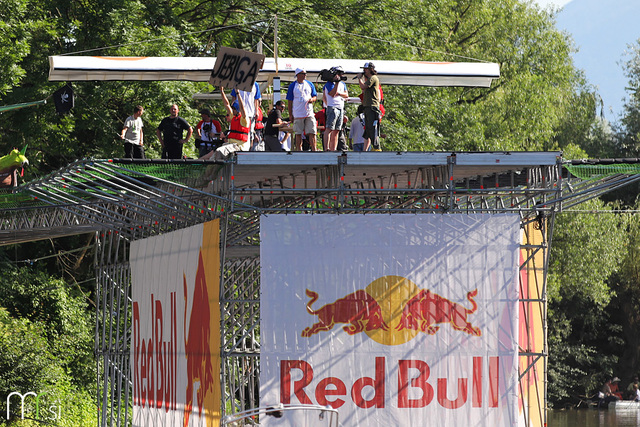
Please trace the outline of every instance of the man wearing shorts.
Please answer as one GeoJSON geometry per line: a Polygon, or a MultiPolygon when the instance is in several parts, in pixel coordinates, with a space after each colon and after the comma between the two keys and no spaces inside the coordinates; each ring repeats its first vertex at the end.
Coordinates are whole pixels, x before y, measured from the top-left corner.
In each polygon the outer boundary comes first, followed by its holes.
{"type": "Polygon", "coordinates": [[[338,139],[343,122],[344,112],[344,102],[348,97],[348,93],[346,85],[342,79],[344,72],[341,66],[331,68],[331,70],[334,74],[333,80],[326,83],[323,89],[323,97],[326,102],[326,132],[328,132],[327,147],[327,151],[337,151],[338,139]]]}
{"type": "Polygon", "coordinates": [[[307,74],[304,69],[296,68],[296,80],[289,85],[286,98],[288,102],[288,108],[290,119],[293,123],[293,129],[296,135],[296,151],[302,151],[302,138],[303,132],[307,137],[310,145],[311,151],[317,151],[316,146],[316,137],[317,127],[313,109],[313,104],[317,99],[317,93],[313,84],[309,81],[305,79],[307,74]]]}

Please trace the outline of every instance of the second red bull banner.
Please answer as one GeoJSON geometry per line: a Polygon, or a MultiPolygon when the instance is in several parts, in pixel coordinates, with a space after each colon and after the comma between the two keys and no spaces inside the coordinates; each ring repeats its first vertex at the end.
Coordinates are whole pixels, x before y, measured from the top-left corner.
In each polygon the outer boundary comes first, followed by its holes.
{"type": "Polygon", "coordinates": [[[133,386],[133,426],[219,426],[221,417],[219,280],[220,276],[219,219],[185,229],[132,242],[130,258],[132,281],[132,324],[130,357],[133,386]]]}
{"type": "MultiPolygon", "coordinates": [[[[386,425],[423,426],[428,420],[438,420],[437,425],[518,426],[518,284],[520,220],[518,215],[397,215],[272,215],[261,218],[261,405],[296,403],[328,405],[339,410],[341,425],[375,426],[386,425]]],[[[266,418],[264,425],[301,425],[302,419],[272,420],[266,418]]]]}

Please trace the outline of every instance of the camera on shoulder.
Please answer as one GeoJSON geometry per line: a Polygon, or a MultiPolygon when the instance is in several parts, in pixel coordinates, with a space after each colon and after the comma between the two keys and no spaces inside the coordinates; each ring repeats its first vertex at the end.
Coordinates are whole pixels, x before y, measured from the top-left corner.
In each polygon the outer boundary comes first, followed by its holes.
{"type": "Polygon", "coordinates": [[[340,74],[339,80],[346,81],[347,77],[343,75],[345,71],[340,67],[332,67],[329,69],[323,69],[319,74],[320,79],[326,82],[335,81],[337,76],[340,74]]]}

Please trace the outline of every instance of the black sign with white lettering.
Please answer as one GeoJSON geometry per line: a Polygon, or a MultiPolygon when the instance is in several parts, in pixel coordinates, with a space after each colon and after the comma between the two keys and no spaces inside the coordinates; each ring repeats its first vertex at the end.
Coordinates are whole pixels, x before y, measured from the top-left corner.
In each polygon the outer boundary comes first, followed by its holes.
{"type": "Polygon", "coordinates": [[[209,79],[209,83],[215,86],[219,86],[247,91],[251,91],[254,83],[264,62],[265,55],[260,54],[233,48],[222,47],[219,51],[214,68],[209,79]]]}

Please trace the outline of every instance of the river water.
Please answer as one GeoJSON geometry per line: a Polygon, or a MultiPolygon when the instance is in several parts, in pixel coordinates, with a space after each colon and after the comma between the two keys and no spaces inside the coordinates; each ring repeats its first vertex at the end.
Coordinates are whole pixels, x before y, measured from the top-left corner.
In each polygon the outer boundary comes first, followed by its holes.
{"type": "Polygon", "coordinates": [[[580,409],[578,410],[550,410],[548,413],[548,427],[640,427],[640,410],[622,411],[614,411],[590,409],[580,409]]]}

